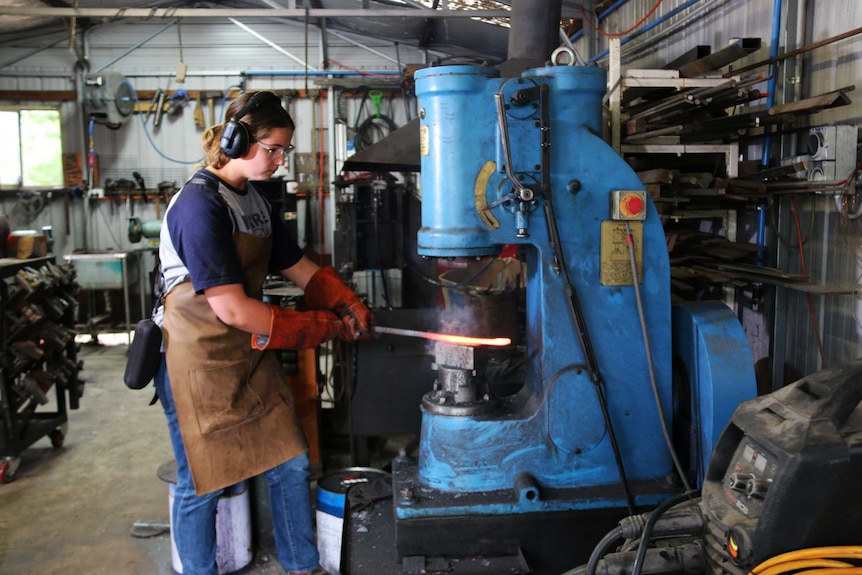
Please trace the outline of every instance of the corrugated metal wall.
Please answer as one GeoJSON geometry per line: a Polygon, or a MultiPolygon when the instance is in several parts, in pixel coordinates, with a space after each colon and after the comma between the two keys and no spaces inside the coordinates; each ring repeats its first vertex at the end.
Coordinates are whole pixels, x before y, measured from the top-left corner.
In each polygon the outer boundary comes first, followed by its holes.
{"type": "MultiPolygon", "coordinates": [[[[295,21],[242,20],[256,33],[279,46],[280,52],[234,23],[215,21],[181,23],[183,59],[188,66],[187,82],[179,86],[172,80],[180,56],[177,27],[163,21],[121,21],[99,25],[86,34],[90,71],[106,69],[125,73],[138,90],[178,89],[222,91],[244,80],[246,89],[316,88],[312,79],[301,76],[240,76],[249,71],[302,71],[301,59],[320,69],[319,31],[295,21]]],[[[719,49],[732,38],[757,37],[763,40],[762,49],[737,63],[741,66],[768,58],[775,0],[665,0],[623,46],[623,66],[631,68],[657,68],[699,44],[719,49]]],[[[781,289],[776,295],[778,336],[787,342],[776,351],[776,357],[804,374],[817,370],[822,364],[813,326],[820,329],[825,363],[839,362],[859,355],[859,306],[856,296],[812,296],[813,323],[806,295],[781,289]]],[[[186,179],[192,164],[178,164],[163,157],[191,162],[200,157],[200,132],[192,123],[193,102],[177,118],[165,118],[162,127],[152,134],[152,123],[145,129],[136,115],[119,131],[96,125],[94,138],[103,178],[127,177],[136,169],[149,182],[186,179]]],[[[800,195],[797,200],[807,272],[814,279],[837,288],[856,289],[861,273],[857,255],[860,243],[857,220],[838,214],[832,196],[800,195]]],[[[854,36],[785,61],[780,70],[776,102],[792,101],[855,84],[862,75],[862,36],[854,36]]],[[[34,39],[14,51],[4,49],[0,90],[72,90],[76,58],[66,47],[67,34],[34,39]],[[16,60],[52,41],[52,47],[16,60]]],[[[781,53],[846,32],[862,24],[862,3],[858,0],[782,0],[781,53]]],[[[400,64],[426,61],[425,53],[406,45],[340,33],[329,36],[329,58],[352,68],[368,70],[397,70],[400,64]]],[[[784,196],[768,210],[780,233],[771,235],[778,266],[792,273],[802,270],[790,200],[784,196]]],[[[96,247],[127,248],[121,207],[106,200],[97,204],[91,217],[96,247]]],[[[291,110],[299,126],[295,140],[300,152],[316,151],[321,114],[313,101],[294,101],[291,110]]],[[[74,203],[33,223],[34,227],[51,220],[59,230],[60,245],[81,245],[83,224],[80,203],[74,203]]],[[[656,0],[628,0],[599,24],[604,31],[618,34],[638,22],[653,6],[656,0]]],[[[854,104],[818,113],[805,119],[811,126],[839,123],[858,125],[862,116],[862,95],[857,91],[849,94],[854,104]]],[[[580,55],[605,67],[608,39],[587,29],[574,42],[580,55]]],[[[74,118],[63,127],[68,149],[80,150],[86,138],[85,125],[68,112],[76,105],[63,103],[64,117],[74,118]]],[[[785,157],[804,152],[804,132],[801,137],[782,139],[778,153],[785,157]]],[[[155,217],[155,207],[148,203],[140,217],[155,217]]],[[[399,125],[407,118],[402,110],[392,111],[399,125]]],[[[348,104],[347,118],[353,118],[355,102],[348,104]]],[[[759,157],[757,148],[745,151],[749,157],[759,157]]]]}
{"type": "MultiPolygon", "coordinates": [[[[241,84],[245,90],[317,90],[316,75],[305,76],[306,62],[310,71],[323,70],[320,30],[294,21],[244,20],[239,25],[228,21],[180,22],[180,27],[164,21],[125,20],[96,27],[85,33],[89,72],[121,72],[137,91],[170,90],[208,91],[218,95],[241,84]],[[181,57],[188,70],[184,84],[175,82],[175,73],[181,57]]],[[[136,170],[150,187],[161,181],[184,183],[202,158],[201,139],[202,131],[194,126],[193,113],[197,103],[191,100],[175,117],[164,116],[160,128],[154,128],[152,117],[145,126],[143,115],[133,114],[118,131],[97,123],[93,128],[93,141],[99,164],[99,179],[93,187],[103,187],[108,179],[130,179],[136,170]]],[[[88,218],[80,201],[67,206],[56,205],[32,222],[18,222],[16,227],[56,224],[58,253],[63,254],[86,245],[91,249],[133,249],[126,236],[127,208],[121,201],[104,199],[89,201],[91,214],[88,218]]],[[[67,49],[68,35],[48,39],[35,36],[29,41],[16,43],[16,50],[4,51],[4,62],[12,63],[0,71],[0,90],[43,91],[75,90],[76,56],[67,49]]],[[[373,85],[375,71],[396,71],[405,64],[426,61],[426,54],[412,47],[338,31],[329,31],[327,55],[331,70],[368,71],[367,82],[373,85]]],[[[302,98],[292,101],[289,109],[297,125],[294,141],[298,153],[317,153],[320,148],[320,130],[323,125],[326,148],[330,110],[327,103],[321,111],[320,101],[302,98]]],[[[62,103],[64,150],[85,150],[88,141],[87,128],[75,103],[62,103]]],[[[402,126],[407,120],[407,110],[399,102],[383,101],[381,111],[402,126]]],[[[340,103],[345,118],[351,123],[358,117],[359,98],[345,98],[340,103]]],[[[152,202],[134,207],[136,216],[146,219],[157,218],[157,208],[152,202]]],[[[14,202],[0,202],[0,208],[10,214],[14,209],[14,202]]],[[[220,103],[215,108],[216,121],[220,121],[225,113],[220,103]]],[[[316,223],[318,205],[306,204],[316,223]]],[[[324,238],[331,238],[328,221],[324,238]]],[[[209,125],[209,110],[203,112],[209,125]]],[[[372,109],[367,101],[363,108],[372,109]]]]}
{"type": "MultiPolygon", "coordinates": [[[[803,263],[810,279],[834,291],[852,291],[858,289],[862,268],[858,259],[862,238],[859,221],[838,210],[833,195],[797,194],[795,211],[790,196],[779,197],[770,206],[769,231],[776,265],[789,273],[802,273],[803,263]],[[797,212],[803,242],[801,254],[796,224],[797,212]]],[[[775,0],[664,0],[642,28],[664,17],[668,20],[645,33],[631,32],[636,37],[622,44],[622,63],[625,68],[658,68],[697,45],[710,45],[715,52],[734,38],[757,37],[764,41],[761,50],[738,62],[738,67],[769,58],[775,0]]],[[[774,294],[776,339],[774,357],[802,375],[860,356],[861,307],[856,295],[812,295],[778,287],[774,294]]],[[[775,103],[789,102],[854,85],[862,75],[862,34],[786,59],[779,69],[775,103]]],[[[783,0],[779,55],[841,34],[862,26],[862,3],[857,0],[783,0]]],[[[853,105],[826,110],[803,119],[803,128],[835,124],[859,125],[862,118],[862,94],[857,90],[849,93],[853,105]]],[[[603,32],[622,33],[655,6],[655,0],[630,0],[600,22],[603,32]]],[[[607,65],[608,38],[587,30],[575,45],[584,59],[594,59],[600,65],[607,65]]],[[[805,129],[797,137],[784,138],[773,151],[784,157],[807,153],[805,129]]],[[[760,149],[746,149],[747,159],[761,158],[760,149]]],[[[782,373],[780,365],[774,375],[782,373]]]]}

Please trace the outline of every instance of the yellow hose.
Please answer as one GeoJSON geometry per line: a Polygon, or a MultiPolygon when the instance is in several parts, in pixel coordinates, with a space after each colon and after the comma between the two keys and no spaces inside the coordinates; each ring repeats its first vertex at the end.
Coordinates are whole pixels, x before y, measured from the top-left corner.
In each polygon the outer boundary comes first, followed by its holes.
{"type": "Polygon", "coordinates": [[[851,567],[849,568],[841,568],[837,570],[833,568],[827,568],[813,569],[805,571],[805,575],[835,575],[840,572],[841,575],[862,575],[862,567],[851,567]]]}
{"type": "Polygon", "coordinates": [[[782,575],[787,572],[796,571],[814,568],[851,568],[855,565],[842,561],[818,558],[816,559],[809,559],[793,560],[771,566],[761,571],[757,571],[758,575],[782,575]]]}
{"type": "MultiPolygon", "coordinates": [[[[862,546],[834,546],[832,547],[821,547],[804,549],[792,551],[778,555],[764,561],[752,570],[750,575],[775,575],[795,570],[806,569],[806,566],[792,567],[791,563],[807,560],[816,560],[827,561],[831,559],[853,559],[862,560],[862,546]]],[[[828,572],[835,574],[833,569],[842,569],[842,575],[862,575],[862,568],[858,568],[848,564],[844,566],[821,565],[810,565],[817,568],[807,571],[807,575],[823,575],[828,572]]]]}

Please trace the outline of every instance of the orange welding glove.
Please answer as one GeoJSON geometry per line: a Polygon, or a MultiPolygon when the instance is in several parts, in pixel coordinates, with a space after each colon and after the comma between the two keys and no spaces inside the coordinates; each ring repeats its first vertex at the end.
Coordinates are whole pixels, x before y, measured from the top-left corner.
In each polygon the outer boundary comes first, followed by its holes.
{"type": "Polygon", "coordinates": [[[373,337],[373,316],[370,311],[357,295],[344,284],[332,267],[323,267],[314,274],[305,287],[305,301],[310,309],[326,309],[331,310],[341,316],[349,316],[353,319],[360,334],[365,337],[373,337]]]}
{"type": "Polygon", "coordinates": [[[285,349],[294,350],[315,348],[337,336],[346,341],[352,341],[350,330],[346,322],[330,311],[310,311],[302,312],[278,306],[271,305],[271,321],[269,331],[267,335],[252,334],[251,339],[252,348],[260,350],[275,349],[285,349]]]}

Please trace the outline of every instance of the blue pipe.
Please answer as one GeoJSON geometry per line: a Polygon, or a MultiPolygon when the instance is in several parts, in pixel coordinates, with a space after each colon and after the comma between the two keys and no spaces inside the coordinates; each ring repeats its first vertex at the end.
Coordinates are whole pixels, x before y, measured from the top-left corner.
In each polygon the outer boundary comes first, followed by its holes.
{"type": "MultiPolygon", "coordinates": [[[[675,16],[680,12],[699,2],[701,0],[688,0],[688,1],[674,9],[665,15],[661,17],[622,40],[621,45],[625,44],[675,16]]],[[[605,50],[592,58],[586,63],[590,65],[608,54],[609,50],[605,50]]]]}
{"type": "MultiPolygon", "coordinates": [[[[758,215],[757,226],[757,242],[759,246],[764,246],[766,239],[766,211],[768,207],[766,202],[760,201],[757,206],[758,215]]],[[[766,265],[763,260],[765,256],[765,251],[761,249],[758,253],[759,256],[757,265],[766,265]]]]}
{"type": "Polygon", "coordinates": [[[324,70],[312,71],[295,70],[293,71],[248,71],[240,73],[243,76],[326,76],[330,75],[339,76],[349,76],[382,75],[401,76],[403,72],[397,71],[372,71],[364,72],[344,70],[328,71],[324,70]]]}
{"type": "MultiPolygon", "coordinates": [[[[773,19],[771,37],[770,58],[774,58],[778,55],[781,25],[782,0],[774,0],[773,19]]],[[[759,202],[758,210],[757,244],[763,247],[766,243],[766,207],[763,202],[759,202]]],[[[771,126],[767,125],[764,129],[764,137],[761,164],[762,168],[768,168],[771,160],[771,126]]],[[[777,84],[777,63],[772,63],[770,67],[770,76],[768,81],[767,108],[771,108],[775,101],[775,92],[777,84]]],[[[765,250],[759,250],[758,255],[758,265],[765,265],[765,250]]]]}
{"type": "MultiPolygon", "coordinates": [[[[773,19],[771,37],[770,58],[774,58],[778,56],[779,48],[781,21],[782,0],[774,0],[773,19]]],[[[768,81],[768,91],[766,104],[768,108],[773,106],[775,101],[775,93],[777,82],[777,63],[770,64],[770,77],[768,81]]],[[[763,144],[761,165],[765,168],[769,166],[770,162],[771,148],[771,126],[765,126],[764,131],[765,136],[763,144]]]]}
{"type": "MultiPolygon", "coordinates": [[[[597,22],[600,22],[618,9],[630,0],[618,0],[604,11],[597,16],[597,22]]],[[[570,38],[571,43],[575,41],[583,35],[583,26],[579,31],[575,32],[570,38]]]]}

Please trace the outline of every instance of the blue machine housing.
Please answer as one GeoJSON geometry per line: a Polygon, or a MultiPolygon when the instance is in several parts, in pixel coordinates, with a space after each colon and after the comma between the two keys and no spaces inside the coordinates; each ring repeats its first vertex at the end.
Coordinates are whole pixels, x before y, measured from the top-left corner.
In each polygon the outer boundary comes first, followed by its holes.
{"type": "MultiPolygon", "coordinates": [[[[606,72],[594,67],[553,66],[526,71],[520,78],[502,79],[494,69],[472,66],[447,66],[419,70],[415,75],[421,122],[422,227],[418,235],[419,254],[434,257],[494,256],[505,243],[527,246],[527,327],[525,384],[517,394],[502,399],[491,411],[468,415],[447,415],[424,410],[418,462],[399,457],[392,466],[397,520],[470,515],[498,515],[626,507],[626,501],[597,390],[604,394],[625,472],[637,505],[653,505],[681,488],[671,480],[674,468],[663,434],[651,380],[634,285],[602,281],[603,225],[609,222],[612,191],[645,189],[636,174],[602,139],[602,99],[606,90],[606,72]],[[588,357],[569,301],[574,290],[594,360],[588,357]],[[504,138],[495,97],[506,102],[504,138]],[[527,201],[512,178],[537,193],[527,201]],[[512,166],[505,166],[507,147],[512,166]],[[560,235],[556,246],[553,225],[560,235]]],[[[673,426],[673,327],[670,294],[670,269],[664,232],[654,205],[646,194],[645,219],[629,222],[639,243],[639,283],[658,397],[668,426],[673,426]]],[[[729,417],[738,402],[754,395],[755,387],[748,343],[734,315],[720,302],[709,309],[732,335],[725,348],[737,385],[721,395],[709,390],[710,411],[729,417]]],[[[698,452],[681,454],[687,462],[705,462],[713,445],[699,439],[688,443],[698,452]]],[[[715,431],[685,430],[690,436],[713,439],[727,421],[709,420],[715,431]]],[[[679,322],[696,333],[699,314],[696,310],[679,322]]],[[[615,230],[625,232],[625,222],[617,221],[615,230]]],[[[687,365],[700,359],[688,356],[687,365]]]]}

